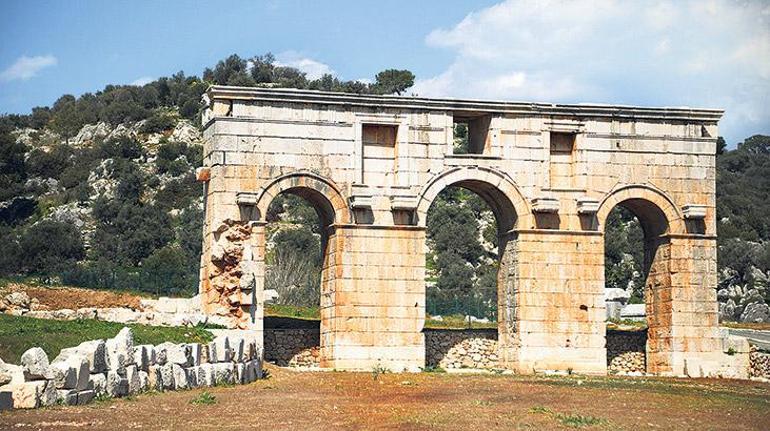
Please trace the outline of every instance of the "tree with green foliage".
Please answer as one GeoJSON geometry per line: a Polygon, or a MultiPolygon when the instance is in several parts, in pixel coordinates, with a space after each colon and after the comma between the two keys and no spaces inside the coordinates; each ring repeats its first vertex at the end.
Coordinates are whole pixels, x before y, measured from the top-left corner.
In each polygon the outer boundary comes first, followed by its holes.
{"type": "Polygon", "coordinates": [[[22,271],[27,274],[44,276],[46,280],[73,265],[86,256],[79,230],[71,224],[48,220],[44,220],[31,226],[24,231],[19,240],[19,248],[21,254],[19,263],[22,271]]]}
{"type": "Polygon", "coordinates": [[[380,94],[392,94],[394,93],[400,95],[407,89],[413,86],[415,77],[411,71],[407,70],[387,69],[376,74],[375,78],[375,82],[372,88],[373,92],[380,94]]]}

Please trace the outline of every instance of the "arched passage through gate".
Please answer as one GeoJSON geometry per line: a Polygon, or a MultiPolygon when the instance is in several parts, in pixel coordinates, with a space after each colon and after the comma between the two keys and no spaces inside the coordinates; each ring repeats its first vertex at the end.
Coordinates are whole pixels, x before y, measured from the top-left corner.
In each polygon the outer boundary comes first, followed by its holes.
{"type": "MultiPolygon", "coordinates": [[[[452,220],[452,208],[445,208],[443,214],[436,213],[435,204],[440,200],[442,205],[447,205],[447,201],[438,197],[443,193],[457,194],[458,189],[470,192],[480,198],[492,212],[496,226],[495,241],[497,246],[496,261],[496,316],[489,320],[498,324],[496,330],[474,329],[463,331],[451,331],[425,328],[426,366],[448,368],[495,368],[501,366],[497,349],[490,351],[495,346],[509,343],[516,328],[513,314],[515,301],[512,282],[514,267],[512,263],[515,258],[512,243],[515,239],[514,229],[520,221],[519,216],[526,204],[514,184],[500,172],[477,169],[459,169],[437,177],[423,191],[418,207],[418,225],[428,228],[428,241],[436,241],[431,235],[452,236],[453,232],[448,232],[442,229],[455,229],[464,220],[468,222],[466,214],[448,222],[445,226],[436,226],[429,221],[429,217],[441,217],[452,220]],[[479,350],[471,353],[468,348],[479,350]],[[496,339],[497,343],[489,341],[496,339]]],[[[468,309],[461,307],[457,310],[463,315],[485,314],[481,308],[472,306],[468,309]]],[[[456,253],[450,251],[447,255],[450,259],[459,260],[459,265],[472,265],[456,253]]],[[[483,223],[476,222],[472,234],[482,236],[483,223]]],[[[479,272],[472,270],[461,271],[478,282],[479,272]]],[[[466,280],[471,289],[479,289],[478,285],[466,280]]],[[[428,314],[432,312],[430,302],[426,300],[428,314]]],[[[456,201],[449,200],[448,205],[459,205],[456,201]]],[[[426,287],[426,296],[431,294],[431,287],[426,287]]],[[[471,298],[479,295],[477,291],[467,296],[471,298]]],[[[433,290],[438,292],[440,286],[434,286],[433,290]]],[[[483,318],[490,316],[477,315],[473,317],[483,318]]],[[[456,208],[456,214],[463,210],[456,208]]],[[[441,276],[438,270],[435,275],[441,276]]]]}
{"type": "MultiPolygon", "coordinates": [[[[647,326],[644,351],[645,363],[643,370],[632,370],[654,372],[656,359],[661,353],[670,351],[670,333],[672,325],[671,295],[670,248],[670,234],[680,232],[683,227],[677,210],[670,199],[657,190],[644,186],[631,186],[613,192],[602,202],[597,216],[606,241],[612,240],[606,237],[608,220],[611,213],[615,212],[615,216],[619,215],[618,208],[626,210],[637,219],[643,233],[640,244],[631,244],[631,247],[639,247],[643,248],[640,279],[644,281],[643,287],[644,317],[647,326]]],[[[629,344],[637,343],[640,334],[625,333],[613,331],[608,334],[608,365],[615,367],[620,365],[611,363],[626,349],[634,350],[629,344]]],[[[605,247],[612,245],[605,242],[605,247]]]]}
{"type": "Polygon", "coordinates": [[[264,285],[267,290],[277,290],[279,294],[275,301],[276,305],[288,305],[307,313],[318,307],[320,321],[301,319],[308,316],[303,314],[293,321],[286,318],[266,319],[265,357],[281,365],[324,365],[325,359],[331,356],[332,345],[329,340],[334,318],[333,272],[335,265],[333,246],[336,224],[348,222],[350,217],[339,189],[329,181],[311,174],[297,174],[279,178],[262,192],[257,208],[266,222],[265,239],[266,243],[264,285]],[[281,339],[280,331],[285,329],[293,331],[281,339]],[[301,364],[296,361],[310,361],[301,364]]]}

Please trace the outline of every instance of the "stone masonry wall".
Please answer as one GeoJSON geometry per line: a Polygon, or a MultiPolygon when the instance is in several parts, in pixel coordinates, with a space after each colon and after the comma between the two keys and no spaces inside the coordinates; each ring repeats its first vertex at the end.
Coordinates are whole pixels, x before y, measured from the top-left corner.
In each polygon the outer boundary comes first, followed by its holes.
{"type": "Polygon", "coordinates": [[[759,378],[770,379],[770,353],[760,350],[755,346],[751,346],[750,355],[750,377],[755,377],[759,378]]]}
{"type": "Polygon", "coordinates": [[[646,331],[619,331],[607,330],[607,354],[608,372],[612,374],[642,374],[646,373],[646,344],[647,338],[646,331]]]}
{"type": "Polygon", "coordinates": [[[280,366],[301,367],[319,367],[320,363],[319,346],[319,329],[266,329],[264,332],[264,344],[265,360],[280,366]]]}
{"type": "Polygon", "coordinates": [[[492,369],[498,367],[497,338],[497,329],[470,330],[425,330],[426,360],[426,367],[439,367],[445,369],[492,369]]]}
{"type": "MultiPolygon", "coordinates": [[[[497,329],[468,329],[464,330],[444,329],[424,329],[426,367],[438,367],[449,370],[454,369],[494,369],[499,368],[498,338],[497,329]]],[[[280,366],[297,367],[319,367],[319,329],[266,329],[264,332],[265,360],[280,366]]],[[[645,357],[646,331],[619,331],[607,330],[607,364],[610,373],[635,375],[646,373],[645,357]]],[[[757,370],[765,369],[766,375],[770,375],[770,355],[757,352],[757,370]]]]}
{"type": "Polygon", "coordinates": [[[232,336],[225,334],[216,337],[211,343],[202,345],[197,343],[175,344],[168,342],[157,345],[134,345],[131,328],[124,328],[112,339],[87,341],[76,347],[63,349],[51,363],[46,353],[39,347],[30,348],[21,357],[21,365],[6,364],[0,361],[0,411],[12,409],[27,409],[57,405],[84,405],[99,397],[123,397],[151,390],[159,391],[180,390],[224,384],[246,384],[262,376],[261,352],[254,338],[247,338],[242,334],[232,336]]]}

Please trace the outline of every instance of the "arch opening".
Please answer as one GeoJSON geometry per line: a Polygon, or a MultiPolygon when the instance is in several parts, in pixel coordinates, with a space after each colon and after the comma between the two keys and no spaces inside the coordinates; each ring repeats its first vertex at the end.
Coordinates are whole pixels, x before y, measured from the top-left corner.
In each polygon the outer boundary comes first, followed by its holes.
{"type": "Polygon", "coordinates": [[[426,236],[426,324],[425,328],[426,368],[499,368],[498,350],[500,326],[505,324],[502,312],[513,304],[505,289],[508,271],[504,269],[511,253],[508,246],[510,233],[517,221],[517,212],[508,197],[494,185],[478,179],[464,179],[449,184],[436,194],[425,214],[426,236]]]}
{"type": "Polygon", "coordinates": [[[333,225],[336,219],[335,210],[330,200],[319,191],[306,187],[289,187],[282,191],[271,200],[265,214],[265,296],[266,302],[264,324],[265,359],[282,366],[318,367],[322,364],[323,336],[329,324],[322,310],[333,308],[328,270],[331,257],[328,243],[334,234],[333,225]]]}
{"type": "Polygon", "coordinates": [[[661,287],[670,286],[669,266],[667,261],[670,225],[667,215],[655,202],[642,198],[629,198],[619,202],[609,210],[602,224],[604,229],[605,295],[608,325],[607,334],[607,350],[608,372],[613,373],[630,374],[647,372],[650,352],[659,348],[659,337],[670,324],[670,314],[662,313],[661,287]]]}

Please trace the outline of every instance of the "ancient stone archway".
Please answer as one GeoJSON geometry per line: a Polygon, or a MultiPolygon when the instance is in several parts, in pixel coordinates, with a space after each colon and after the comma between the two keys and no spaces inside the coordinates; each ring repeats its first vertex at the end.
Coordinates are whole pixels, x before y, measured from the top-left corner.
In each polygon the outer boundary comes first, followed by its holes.
{"type": "Polygon", "coordinates": [[[233,326],[261,331],[265,213],[271,200],[281,193],[296,193],[314,204],[329,232],[324,278],[330,298],[323,364],[329,368],[367,370],[380,366],[393,370],[416,370],[424,364],[425,268],[425,216],[434,197],[449,184],[466,187],[481,195],[494,210],[506,244],[499,285],[506,302],[501,313],[502,364],[521,373],[554,370],[606,374],[603,236],[604,222],[611,208],[622,203],[642,219],[649,238],[661,242],[651,262],[657,286],[654,315],[660,330],[650,348],[650,370],[659,374],[710,373],[721,361],[716,308],[716,237],[714,165],[720,110],[589,105],[563,105],[362,95],[296,90],[215,86],[208,90],[202,118],[205,130],[204,169],[206,207],[200,288],[204,311],[232,318],[233,326]],[[454,154],[454,123],[468,125],[469,154],[454,154]]]}

